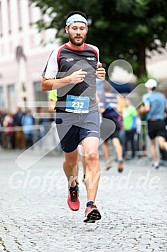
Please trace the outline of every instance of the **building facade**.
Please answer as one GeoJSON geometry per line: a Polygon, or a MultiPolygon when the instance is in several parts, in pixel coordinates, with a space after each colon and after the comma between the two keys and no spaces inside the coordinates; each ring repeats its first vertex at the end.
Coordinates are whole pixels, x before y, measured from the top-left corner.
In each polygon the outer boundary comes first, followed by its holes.
{"type": "MultiPolygon", "coordinates": [[[[29,4],[29,0],[0,0],[0,109],[14,112],[18,106],[27,107],[31,107],[35,112],[37,107],[40,107],[42,101],[47,101],[47,93],[41,91],[40,83],[41,75],[49,55],[54,48],[59,45],[55,38],[55,30],[47,30],[39,33],[35,24],[36,21],[40,19],[45,19],[47,23],[47,17],[43,17],[39,8],[29,4]]],[[[151,59],[147,59],[147,68],[151,75],[159,81],[161,81],[161,85],[166,91],[167,70],[167,55],[165,52],[161,55],[156,55],[151,59]]]]}
{"type": "Polygon", "coordinates": [[[48,57],[51,52],[58,44],[55,40],[55,30],[51,30],[43,31],[39,33],[35,24],[36,20],[47,18],[42,16],[40,9],[32,5],[30,5],[28,0],[0,0],[0,109],[6,110],[12,112],[16,111],[17,106],[26,107],[30,107],[36,112],[36,107],[40,106],[40,102],[47,101],[47,93],[41,91],[40,82],[41,78],[41,74],[48,58],[48,57]]]}

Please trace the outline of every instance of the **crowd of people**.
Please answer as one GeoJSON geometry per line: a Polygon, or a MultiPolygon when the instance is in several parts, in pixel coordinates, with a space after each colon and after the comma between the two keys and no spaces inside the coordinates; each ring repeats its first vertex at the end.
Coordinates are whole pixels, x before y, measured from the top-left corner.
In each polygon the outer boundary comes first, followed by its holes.
{"type": "Polygon", "coordinates": [[[44,136],[46,132],[46,126],[50,127],[49,126],[52,120],[53,119],[47,119],[43,110],[43,108],[38,108],[37,110],[38,114],[38,118],[35,118],[30,108],[24,109],[20,107],[18,107],[16,112],[12,114],[12,113],[4,111],[0,111],[0,147],[4,149],[19,149],[24,150],[32,146],[33,146],[33,144],[44,136]]]}

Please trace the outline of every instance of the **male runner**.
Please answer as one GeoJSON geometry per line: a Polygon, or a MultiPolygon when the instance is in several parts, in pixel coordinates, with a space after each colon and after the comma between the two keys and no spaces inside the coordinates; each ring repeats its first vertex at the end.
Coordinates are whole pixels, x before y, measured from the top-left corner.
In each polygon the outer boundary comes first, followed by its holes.
{"type": "Polygon", "coordinates": [[[69,187],[68,192],[68,204],[71,210],[75,211],[79,210],[80,205],[78,185],[77,181],[78,177],[78,152],[77,148],[80,143],[82,143],[85,158],[86,172],[85,170],[86,180],[87,199],[84,222],[89,222],[93,223],[97,220],[101,219],[101,215],[96,206],[95,201],[98,187],[100,172],[98,148],[99,142],[99,118],[98,107],[96,99],[96,78],[103,79],[105,78],[105,71],[100,62],[99,64],[99,51],[97,47],[85,43],[86,37],[88,30],[88,23],[86,15],[83,12],[75,11],[68,14],[66,22],[65,30],[69,37],[69,41],[61,46],[55,49],[51,54],[43,73],[42,84],[42,90],[45,91],[57,89],[56,118],[57,128],[65,158],[63,166],[65,174],[67,178],[69,187]]]}

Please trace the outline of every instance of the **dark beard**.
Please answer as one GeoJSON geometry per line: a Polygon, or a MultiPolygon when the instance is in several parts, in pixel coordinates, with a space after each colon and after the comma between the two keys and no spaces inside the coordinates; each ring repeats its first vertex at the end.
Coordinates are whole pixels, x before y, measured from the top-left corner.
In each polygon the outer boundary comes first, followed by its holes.
{"type": "Polygon", "coordinates": [[[77,46],[81,46],[85,41],[86,39],[86,35],[81,42],[76,42],[75,39],[74,39],[69,36],[69,41],[73,44],[77,46]]]}

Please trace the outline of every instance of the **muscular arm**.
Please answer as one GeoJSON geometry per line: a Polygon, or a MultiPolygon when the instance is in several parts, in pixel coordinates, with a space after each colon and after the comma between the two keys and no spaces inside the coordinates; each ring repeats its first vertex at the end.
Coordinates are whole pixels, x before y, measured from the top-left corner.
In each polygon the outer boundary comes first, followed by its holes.
{"type": "Polygon", "coordinates": [[[87,72],[84,71],[83,72],[81,68],[80,70],[74,72],[70,75],[60,79],[57,79],[53,78],[47,79],[43,77],[41,81],[42,91],[47,91],[55,89],[58,89],[64,86],[71,84],[78,84],[82,82],[83,82],[84,79],[87,73],[87,72]]]}
{"type": "Polygon", "coordinates": [[[47,79],[43,77],[41,81],[41,85],[42,91],[49,91],[55,89],[57,89],[71,83],[71,80],[69,76],[65,77],[61,79],[47,79]]]}

